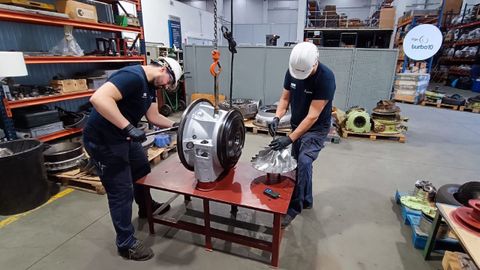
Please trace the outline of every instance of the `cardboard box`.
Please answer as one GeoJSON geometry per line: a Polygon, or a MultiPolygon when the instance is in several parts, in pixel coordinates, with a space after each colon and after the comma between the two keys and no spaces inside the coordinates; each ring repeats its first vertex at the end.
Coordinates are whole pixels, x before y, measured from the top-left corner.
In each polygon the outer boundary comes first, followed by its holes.
{"type": "Polygon", "coordinates": [[[395,22],[395,15],[396,9],[394,8],[383,8],[380,10],[379,23],[379,28],[384,29],[393,29],[395,22]]]}
{"type": "Polygon", "coordinates": [[[61,92],[62,93],[68,93],[88,90],[87,82],[86,79],[80,79],[76,80],[70,79],[66,79],[68,80],[52,80],[51,82],[51,86],[56,90],[61,92]]]}
{"type": "Polygon", "coordinates": [[[63,13],[67,14],[71,19],[82,21],[91,22],[97,22],[98,18],[96,8],[95,6],[71,0],[57,0],[56,3],[57,11],[63,13]]]}

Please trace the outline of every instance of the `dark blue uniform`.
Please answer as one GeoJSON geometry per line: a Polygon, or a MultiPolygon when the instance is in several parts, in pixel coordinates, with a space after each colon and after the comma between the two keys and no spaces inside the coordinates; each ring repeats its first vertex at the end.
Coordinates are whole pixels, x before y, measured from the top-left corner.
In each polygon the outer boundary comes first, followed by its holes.
{"type": "Polygon", "coordinates": [[[310,129],[292,144],[292,154],[297,161],[297,180],[287,214],[293,218],[305,208],[310,208],[313,206],[312,183],[312,165],[318,156],[319,152],[324,146],[324,142],[330,130],[332,104],[336,87],[334,74],[330,69],[320,62],[315,73],[303,80],[298,80],[292,77],[288,70],[285,76],[284,84],[284,88],[290,92],[291,122],[292,129],[295,130],[307,115],[311,104],[312,100],[328,100],[318,119],[310,129]]]}
{"type": "MultiPolygon", "coordinates": [[[[116,241],[118,249],[129,249],[135,243],[134,230],[131,220],[132,214],[132,202],[134,197],[140,209],[145,209],[145,199],[142,187],[133,183],[150,172],[150,166],[140,143],[128,141],[122,131],[102,116],[94,108],[84,129],[84,146],[96,165],[98,173],[107,193],[112,221],[117,234],[116,241]]],[[[122,94],[122,99],[116,103],[122,115],[135,127],[145,114],[155,98],[155,88],[149,84],[142,66],[137,65],[123,68],[111,75],[108,81],[115,85],[122,94]]]]}

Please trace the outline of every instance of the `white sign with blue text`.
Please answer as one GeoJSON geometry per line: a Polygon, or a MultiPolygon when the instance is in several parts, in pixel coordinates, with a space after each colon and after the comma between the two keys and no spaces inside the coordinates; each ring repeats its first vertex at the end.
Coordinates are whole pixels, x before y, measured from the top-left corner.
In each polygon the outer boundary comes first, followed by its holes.
{"type": "Polygon", "coordinates": [[[411,29],[404,38],[403,47],[406,56],[411,59],[419,61],[427,59],[433,56],[438,52],[441,47],[443,38],[440,30],[436,26],[429,24],[422,24],[411,29]]]}

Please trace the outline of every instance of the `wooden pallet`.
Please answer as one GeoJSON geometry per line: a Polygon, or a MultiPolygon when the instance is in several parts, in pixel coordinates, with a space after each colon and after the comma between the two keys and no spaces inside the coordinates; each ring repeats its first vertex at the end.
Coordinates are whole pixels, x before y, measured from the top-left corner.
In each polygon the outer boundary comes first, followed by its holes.
{"type": "MultiPolygon", "coordinates": [[[[106,193],[104,188],[98,176],[94,176],[80,171],[79,168],[59,173],[51,174],[51,177],[59,182],[63,185],[67,185],[74,188],[96,193],[102,195],[106,193]]],[[[167,147],[163,148],[152,147],[147,150],[147,157],[150,163],[153,165],[158,163],[162,160],[168,158],[169,154],[176,149],[176,141],[167,147]]]]}
{"type": "Polygon", "coordinates": [[[438,108],[442,108],[455,110],[459,110],[459,107],[461,106],[455,105],[445,104],[440,102],[436,102],[422,101],[421,105],[424,106],[434,106],[438,108]]]}
{"type": "Polygon", "coordinates": [[[415,101],[411,101],[396,99],[393,100],[398,103],[413,104],[417,104],[417,102],[415,101]]]}
{"type": "Polygon", "coordinates": [[[374,141],[378,138],[395,140],[401,143],[405,143],[406,141],[406,137],[405,135],[401,133],[397,134],[385,134],[372,132],[364,133],[358,133],[349,131],[344,128],[342,128],[342,137],[344,138],[348,138],[349,136],[366,137],[370,138],[370,140],[374,141]]]}
{"type": "Polygon", "coordinates": [[[460,106],[459,109],[461,111],[465,111],[475,113],[480,113],[480,109],[476,108],[478,109],[467,108],[466,106],[460,106]]]}
{"type": "MultiPolygon", "coordinates": [[[[269,134],[268,128],[262,127],[257,126],[253,124],[253,120],[248,120],[244,122],[246,130],[255,134],[259,134],[257,133],[264,134],[269,134]]],[[[277,135],[286,136],[290,135],[291,133],[291,129],[278,129],[277,131],[277,135]]]]}

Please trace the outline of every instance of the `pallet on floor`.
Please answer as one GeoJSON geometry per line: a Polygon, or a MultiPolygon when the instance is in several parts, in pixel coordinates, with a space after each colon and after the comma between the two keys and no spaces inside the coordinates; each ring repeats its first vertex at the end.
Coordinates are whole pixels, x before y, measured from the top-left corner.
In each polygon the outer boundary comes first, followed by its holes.
{"type": "MultiPolygon", "coordinates": [[[[67,171],[58,173],[50,174],[53,179],[65,186],[67,185],[77,189],[96,193],[102,195],[106,193],[104,188],[98,176],[90,175],[81,171],[77,168],[67,171]]],[[[147,158],[149,162],[153,165],[158,163],[162,160],[168,158],[169,154],[176,149],[176,141],[173,141],[169,146],[164,148],[152,147],[147,150],[147,158]]]]}
{"type": "Polygon", "coordinates": [[[344,138],[348,138],[349,136],[358,137],[362,137],[366,138],[367,136],[370,140],[374,141],[378,139],[376,138],[382,139],[386,139],[395,140],[401,143],[405,143],[406,142],[406,138],[405,134],[400,133],[396,134],[385,134],[372,132],[364,133],[358,133],[346,130],[347,129],[343,128],[341,129],[342,137],[344,138]]]}
{"type": "Polygon", "coordinates": [[[465,111],[475,113],[480,113],[480,109],[478,108],[474,109],[470,108],[468,108],[465,106],[460,106],[459,109],[461,111],[465,111]]]}
{"type": "Polygon", "coordinates": [[[106,193],[105,189],[102,184],[99,180],[83,180],[76,178],[69,177],[61,174],[55,174],[57,175],[53,175],[53,179],[57,182],[59,182],[64,186],[68,186],[77,189],[85,191],[92,192],[102,195],[106,194],[106,193]]]}
{"type": "Polygon", "coordinates": [[[394,99],[395,102],[397,103],[412,104],[418,104],[418,102],[416,101],[410,101],[398,99],[394,99]]]}
{"type": "Polygon", "coordinates": [[[422,101],[421,105],[424,106],[433,106],[438,108],[442,108],[454,110],[459,110],[460,105],[454,105],[446,104],[439,102],[422,101]]]}
{"type": "MultiPolygon", "coordinates": [[[[406,195],[411,195],[405,192],[400,192],[397,190],[394,196],[396,203],[400,206],[401,210],[403,224],[409,226],[412,230],[412,242],[413,246],[417,249],[424,249],[426,245],[428,238],[428,234],[424,232],[419,229],[419,225],[422,213],[422,212],[418,210],[414,210],[404,206],[400,202],[400,197],[406,195]]],[[[443,250],[445,248],[459,245],[458,240],[450,237],[439,239],[437,237],[435,248],[439,250],[443,250]]]]}
{"type": "MultiPolygon", "coordinates": [[[[244,123],[246,130],[255,134],[261,133],[262,134],[267,134],[269,133],[268,128],[262,127],[257,126],[253,124],[253,120],[248,120],[244,122],[244,123]]],[[[291,131],[291,129],[278,129],[277,131],[277,135],[286,136],[290,135],[291,131]]]]}
{"type": "Polygon", "coordinates": [[[165,159],[169,157],[170,153],[176,150],[176,144],[177,146],[176,140],[169,145],[169,146],[161,148],[156,147],[152,147],[148,149],[148,159],[151,164],[156,164],[165,159]]]}

